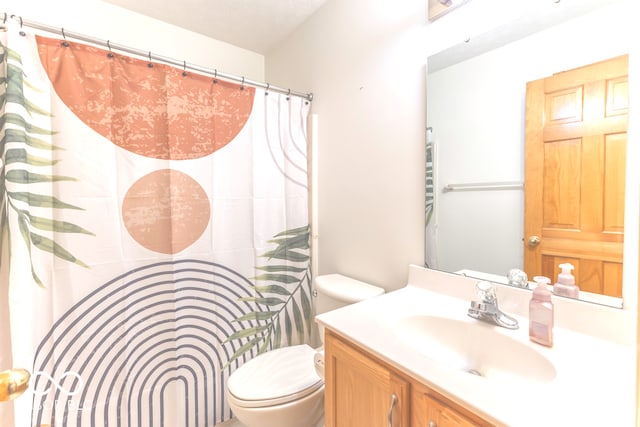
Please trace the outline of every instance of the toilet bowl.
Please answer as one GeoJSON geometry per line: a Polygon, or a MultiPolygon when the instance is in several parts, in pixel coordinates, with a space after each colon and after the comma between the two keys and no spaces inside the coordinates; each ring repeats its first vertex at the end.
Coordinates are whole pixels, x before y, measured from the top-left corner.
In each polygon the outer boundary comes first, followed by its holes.
{"type": "MultiPolygon", "coordinates": [[[[324,423],[324,380],[322,376],[324,364],[322,349],[315,349],[308,345],[302,344],[277,349],[261,354],[244,364],[232,373],[228,380],[226,390],[227,400],[235,417],[248,427],[322,427],[324,423]]],[[[316,314],[318,314],[383,294],[384,289],[337,274],[316,277],[314,281],[317,295],[314,302],[316,314]]]]}
{"type": "Polygon", "coordinates": [[[307,345],[298,345],[274,350],[261,354],[243,365],[230,376],[227,386],[227,399],[235,416],[248,427],[314,427],[323,425],[324,383],[316,371],[314,364],[315,350],[307,345]]]}

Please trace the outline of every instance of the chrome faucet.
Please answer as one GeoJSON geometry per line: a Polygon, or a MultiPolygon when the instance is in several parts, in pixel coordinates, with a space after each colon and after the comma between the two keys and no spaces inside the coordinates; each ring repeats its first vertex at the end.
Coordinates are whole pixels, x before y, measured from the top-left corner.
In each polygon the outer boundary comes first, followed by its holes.
{"type": "Polygon", "coordinates": [[[476,319],[486,321],[510,329],[517,329],[519,326],[516,319],[504,313],[498,308],[498,304],[496,292],[496,287],[490,283],[485,281],[481,281],[476,284],[476,289],[478,297],[478,301],[471,301],[468,311],[469,316],[476,319]]]}

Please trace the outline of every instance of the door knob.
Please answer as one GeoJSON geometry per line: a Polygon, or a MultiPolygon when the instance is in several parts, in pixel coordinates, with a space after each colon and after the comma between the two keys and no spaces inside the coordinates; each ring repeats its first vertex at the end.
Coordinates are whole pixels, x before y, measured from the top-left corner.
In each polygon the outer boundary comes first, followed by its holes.
{"type": "Polygon", "coordinates": [[[528,241],[528,245],[531,247],[534,247],[538,245],[541,241],[540,237],[534,235],[534,236],[529,237],[528,241]]]}
{"type": "Polygon", "coordinates": [[[18,397],[28,389],[29,384],[30,374],[27,370],[19,368],[1,371],[0,374],[0,402],[12,400],[18,397]]]}

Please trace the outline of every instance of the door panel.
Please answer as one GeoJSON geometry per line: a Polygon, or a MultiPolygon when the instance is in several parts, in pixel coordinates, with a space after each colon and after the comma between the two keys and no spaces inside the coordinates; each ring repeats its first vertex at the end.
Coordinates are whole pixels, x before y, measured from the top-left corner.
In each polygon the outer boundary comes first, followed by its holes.
{"type": "Polygon", "coordinates": [[[525,270],[529,276],[543,275],[555,280],[561,262],[571,262],[575,267],[576,282],[582,290],[618,297],[622,297],[622,250],[624,235],[624,206],[626,139],[628,100],[627,55],[527,83],[525,138],[525,270]],[[540,236],[540,243],[535,245],[528,244],[530,236],[540,236]]]}

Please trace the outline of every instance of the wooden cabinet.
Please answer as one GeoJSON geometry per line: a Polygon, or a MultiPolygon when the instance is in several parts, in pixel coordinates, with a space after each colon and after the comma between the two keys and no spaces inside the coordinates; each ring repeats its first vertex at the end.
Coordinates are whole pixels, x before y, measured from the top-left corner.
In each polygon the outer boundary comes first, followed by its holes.
{"type": "Polygon", "coordinates": [[[476,415],[402,373],[358,347],[326,329],[325,334],[325,427],[485,427],[494,426],[476,415]]]}
{"type": "Polygon", "coordinates": [[[400,427],[409,425],[410,386],[407,380],[397,375],[389,368],[343,340],[327,331],[325,342],[325,427],[400,427]]]}
{"type": "Polygon", "coordinates": [[[412,383],[411,403],[412,407],[411,416],[411,426],[438,427],[489,427],[494,425],[486,421],[464,408],[425,386],[418,383],[412,383]]]}

